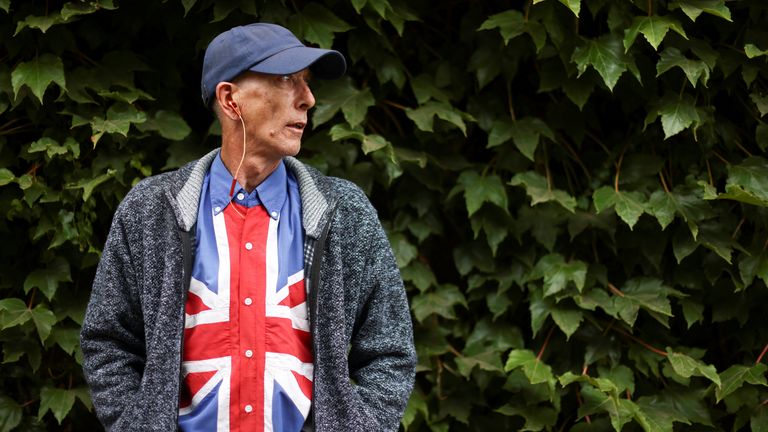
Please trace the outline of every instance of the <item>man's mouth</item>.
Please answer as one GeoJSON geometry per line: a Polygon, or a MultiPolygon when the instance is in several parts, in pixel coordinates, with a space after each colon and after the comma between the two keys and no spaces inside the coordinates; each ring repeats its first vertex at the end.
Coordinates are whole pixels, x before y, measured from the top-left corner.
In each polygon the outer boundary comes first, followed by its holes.
{"type": "Polygon", "coordinates": [[[287,126],[294,129],[298,131],[303,131],[304,127],[305,129],[306,123],[304,122],[292,122],[294,123],[289,123],[287,126]]]}

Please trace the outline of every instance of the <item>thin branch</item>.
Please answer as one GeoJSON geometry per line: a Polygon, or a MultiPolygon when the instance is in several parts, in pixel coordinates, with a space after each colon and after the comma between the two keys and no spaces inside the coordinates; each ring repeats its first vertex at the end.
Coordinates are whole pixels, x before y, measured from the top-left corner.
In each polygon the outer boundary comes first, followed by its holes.
{"type": "Polygon", "coordinates": [[[623,298],[624,296],[625,298],[625,294],[611,283],[609,281],[608,286],[609,290],[616,295],[623,298]]]}
{"type": "Polygon", "coordinates": [[[666,183],[665,178],[663,174],[663,171],[659,171],[659,176],[663,187],[666,193],[669,194],[670,192],[670,190],[666,183]]]}
{"type": "Polygon", "coordinates": [[[762,360],[765,355],[768,351],[768,344],[766,344],[766,345],[759,356],[758,357],[755,363],[756,364],[762,363],[761,362],[762,360]]]}
{"type": "Polygon", "coordinates": [[[619,182],[621,166],[622,164],[624,155],[627,149],[627,146],[625,146],[616,164],[616,171],[614,181],[614,183],[615,190],[618,194],[619,190],[619,182]]]}
{"type": "Polygon", "coordinates": [[[385,99],[381,101],[383,103],[391,106],[405,111],[406,110],[410,108],[395,102],[388,100],[385,99]]]}
{"type": "Polygon", "coordinates": [[[708,176],[709,180],[709,184],[712,186],[714,186],[713,175],[712,176],[711,166],[709,161],[708,158],[705,158],[706,163],[707,167],[708,176]]]}
{"type": "Polygon", "coordinates": [[[737,138],[734,142],[738,148],[744,152],[748,157],[752,157],[753,156],[746,148],[742,146],[738,139],[737,138]]]}
{"type": "Polygon", "coordinates": [[[735,240],[737,235],[745,221],[746,221],[746,217],[743,217],[735,229],[731,236],[731,238],[735,240]]]}
{"type": "Polygon", "coordinates": [[[586,135],[592,139],[594,141],[603,149],[606,154],[610,156],[611,152],[605,144],[595,135],[591,132],[589,131],[585,131],[586,135]]]}
{"type": "Polygon", "coordinates": [[[463,357],[463,355],[451,345],[449,344],[447,344],[448,350],[456,356],[459,357],[463,357]]]}
{"type": "Polygon", "coordinates": [[[714,150],[712,150],[713,154],[724,163],[727,165],[730,165],[730,162],[729,162],[716,151],[714,150]]]}
{"type": "Polygon", "coordinates": [[[537,356],[537,361],[540,361],[543,355],[553,333],[555,326],[552,326],[549,331],[547,336],[537,356]]]}
{"type": "Polygon", "coordinates": [[[542,142],[542,145],[544,153],[544,161],[548,192],[552,192],[552,181],[551,174],[548,161],[549,161],[547,147],[545,142],[542,142]]]}
{"type": "Polygon", "coordinates": [[[398,120],[388,107],[384,106],[381,106],[382,111],[388,116],[395,126],[400,136],[404,136],[404,132],[398,120]]]}
{"type": "Polygon", "coordinates": [[[617,328],[614,330],[628,337],[637,343],[641,345],[650,351],[667,358],[668,354],[666,352],[654,347],[651,345],[631,334],[621,329],[617,328]]]}
{"type": "Polygon", "coordinates": [[[589,181],[591,181],[591,175],[579,156],[565,139],[561,138],[555,141],[564,146],[574,159],[581,168],[589,181]]]}
{"type": "Polygon", "coordinates": [[[506,83],[507,93],[507,99],[510,116],[513,122],[516,122],[516,115],[514,109],[512,97],[511,84],[508,80],[506,83]]]}

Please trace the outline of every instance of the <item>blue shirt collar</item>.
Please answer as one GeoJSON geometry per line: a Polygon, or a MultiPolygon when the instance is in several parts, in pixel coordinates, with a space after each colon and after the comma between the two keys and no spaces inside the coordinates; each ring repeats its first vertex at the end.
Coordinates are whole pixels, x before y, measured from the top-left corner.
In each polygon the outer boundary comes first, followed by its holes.
{"type": "Polygon", "coordinates": [[[212,207],[215,215],[223,211],[230,202],[234,201],[247,207],[252,207],[256,205],[263,205],[270,216],[274,219],[278,219],[280,212],[287,197],[287,172],[284,162],[280,162],[275,170],[249,194],[242,187],[238,182],[235,186],[234,196],[230,197],[229,193],[233,177],[222,161],[220,152],[214,160],[210,169],[210,177],[209,190],[212,207]]]}

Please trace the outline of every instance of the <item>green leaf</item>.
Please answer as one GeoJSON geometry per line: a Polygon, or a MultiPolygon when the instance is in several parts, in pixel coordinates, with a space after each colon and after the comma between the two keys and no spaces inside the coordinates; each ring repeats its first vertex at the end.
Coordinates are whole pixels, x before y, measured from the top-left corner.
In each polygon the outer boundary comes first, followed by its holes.
{"type": "Polygon", "coordinates": [[[442,89],[436,86],[435,81],[435,77],[426,74],[422,74],[411,79],[410,84],[418,103],[423,104],[432,99],[448,103],[450,103],[450,96],[442,89]]]}
{"type": "Polygon", "coordinates": [[[674,218],[676,211],[675,201],[671,194],[662,190],[656,190],[651,195],[645,207],[645,211],[654,216],[658,221],[663,231],[671,222],[674,218]]]}
{"type": "Polygon", "coordinates": [[[106,133],[117,134],[127,137],[131,125],[144,123],[147,119],[146,114],[137,110],[133,105],[122,103],[116,103],[109,107],[104,118],[95,117],[90,120],[90,124],[92,129],[92,135],[91,139],[95,147],[100,138],[106,133]]]}
{"type": "Polygon", "coordinates": [[[42,419],[45,414],[50,410],[54,415],[59,425],[71,410],[75,400],[75,394],[73,391],[65,389],[54,388],[46,386],[41,389],[40,396],[41,400],[37,418],[42,419]]]}
{"type": "Polygon", "coordinates": [[[547,183],[547,179],[534,171],[528,171],[528,172],[516,174],[512,179],[509,184],[513,186],[522,186],[525,188],[527,195],[531,197],[531,205],[536,205],[544,202],[555,201],[571,213],[575,213],[576,203],[576,199],[571,196],[567,193],[558,189],[554,189],[547,183]]]}
{"type": "Polygon", "coordinates": [[[191,130],[185,120],[177,112],[158,110],[153,116],[149,118],[143,123],[137,124],[137,128],[142,131],[157,131],[160,136],[166,139],[176,141],[182,140],[190,134],[191,130]]]}
{"type": "Polygon", "coordinates": [[[732,22],[730,11],[725,4],[725,0],[682,0],[670,3],[670,9],[677,8],[681,8],[686,15],[694,22],[703,13],[707,13],[727,20],[732,22]]]}
{"type": "Polygon", "coordinates": [[[768,286],[768,253],[762,252],[758,254],[746,255],[742,255],[739,261],[739,267],[740,275],[745,286],[751,286],[755,277],[759,277],[768,286]]]}
{"type": "Polygon", "coordinates": [[[31,312],[22,300],[15,298],[7,298],[0,301],[0,330],[2,330],[24,324],[26,322],[31,318],[31,312]]]}
{"type": "Polygon", "coordinates": [[[94,178],[86,178],[81,180],[74,184],[67,185],[66,188],[71,189],[83,188],[83,200],[84,202],[88,200],[92,194],[94,189],[101,184],[114,177],[117,171],[114,169],[108,169],[107,172],[94,178]]]}
{"type": "Polygon", "coordinates": [[[687,37],[680,22],[669,16],[648,16],[646,17],[635,17],[631,26],[626,31],[623,43],[626,52],[633,45],[638,34],[641,33],[654,49],[658,51],[658,47],[663,40],[668,31],[671,29],[687,39],[687,37]]]}
{"type": "Polygon", "coordinates": [[[726,193],[718,195],[718,199],[730,199],[764,207],[768,207],[768,160],[761,157],[749,157],[740,164],[728,166],[728,178],[726,186],[726,193]]]}
{"type": "Polygon", "coordinates": [[[506,44],[512,39],[524,33],[526,29],[525,19],[522,13],[516,10],[509,10],[498,14],[492,15],[482,23],[478,30],[490,30],[498,28],[501,34],[505,44],[506,44]]]}
{"type": "Polygon", "coordinates": [[[352,27],[323,6],[317,3],[309,3],[299,14],[292,16],[289,20],[289,26],[300,39],[313,43],[318,44],[321,48],[330,49],[333,43],[335,33],[343,33],[352,29],[352,27]]]}
{"type": "Polygon", "coordinates": [[[503,372],[500,354],[497,352],[485,352],[470,356],[464,356],[456,357],[455,360],[457,366],[460,374],[465,378],[469,378],[472,371],[476,367],[482,370],[493,372],[503,372]]]}
{"type": "Polygon", "coordinates": [[[757,107],[761,117],[768,114],[768,95],[760,95],[756,93],[751,93],[750,97],[757,107]]]}
{"type": "Polygon", "coordinates": [[[51,158],[57,155],[62,155],[68,153],[68,149],[65,145],[60,145],[53,139],[48,137],[44,137],[32,143],[31,142],[29,149],[28,148],[29,153],[41,152],[45,151],[48,157],[51,158]]]}
{"type": "Polygon", "coordinates": [[[603,186],[593,192],[593,200],[597,214],[608,208],[615,207],[616,212],[623,221],[632,229],[645,210],[644,196],[639,191],[616,191],[615,188],[608,186],[603,186]]]}
{"type": "Polygon", "coordinates": [[[745,53],[747,57],[751,59],[762,56],[768,56],[768,50],[763,50],[759,48],[753,44],[746,44],[744,48],[745,53]]]}
{"type": "Polygon", "coordinates": [[[6,168],[0,168],[0,186],[3,186],[8,184],[16,180],[16,178],[12,171],[6,168]]]}
{"type": "Polygon", "coordinates": [[[45,342],[49,335],[53,326],[57,320],[52,311],[42,304],[39,304],[29,312],[35,325],[41,341],[45,342]]]}
{"type": "Polygon", "coordinates": [[[364,154],[368,154],[391,146],[390,142],[380,135],[376,134],[367,135],[363,133],[362,127],[358,126],[350,129],[347,124],[340,123],[333,126],[329,133],[334,141],[348,139],[354,139],[360,142],[364,154]]]}
{"type": "Polygon", "coordinates": [[[41,354],[41,344],[36,340],[28,338],[18,339],[3,342],[3,363],[10,363],[18,361],[23,355],[27,355],[27,359],[32,371],[36,371],[40,366],[42,357],[41,354]]]}
{"type": "MultiPolygon", "coordinates": [[[[755,136],[755,140],[761,150],[765,151],[768,150],[768,124],[759,124],[756,128],[755,136]]],[[[0,174],[0,186],[2,183],[2,174],[0,174]]]]}
{"type": "Polygon", "coordinates": [[[406,109],[406,114],[416,125],[421,131],[433,132],[433,125],[435,116],[454,125],[460,129],[465,136],[466,134],[466,125],[463,117],[466,115],[454,107],[444,102],[434,101],[430,101],[414,109],[410,108],[406,109]]]}
{"type": "Polygon", "coordinates": [[[606,35],[594,40],[587,40],[585,44],[576,48],[572,56],[571,60],[576,63],[579,77],[585,72],[588,66],[592,66],[600,75],[608,88],[612,91],[616,84],[619,78],[625,71],[630,70],[640,82],[640,74],[632,58],[623,51],[621,40],[612,35],[606,35]]]}
{"type": "Polygon", "coordinates": [[[549,430],[554,427],[557,421],[557,411],[550,407],[537,405],[535,406],[528,405],[523,407],[516,406],[508,403],[496,409],[495,411],[506,416],[520,416],[525,419],[525,423],[523,427],[520,431],[540,431],[545,429],[549,430]]]}
{"type": "Polygon", "coordinates": [[[665,134],[665,140],[675,135],[694,124],[698,125],[701,121],[694,102],[689,96],[683,96],[685,97],[669,99],[663,102],[657,113],[661,116],[662,127],[665,134]]]}
{"type": "Polygon", "coordinates": [[[581,0],[559,0],[562,4],[566,6],[573,12],[576,17],[579,17],[581,5],[581,0]]]}
{"type": "Polygon", "coordinates": [[[742,387],[745,382],[756,385],[768,386],[765,374],[768,367],[764,364],[760,363],[752,366],[734,365],[730,367],[720,375],[723,385],[715,389],[716,399],[718,403],[731,393],[742,387]]]}
{"type": "Polygon", "coordinates": [[[544,256],[537,262],[530,275],[531,280],[543,278],[544,288],[544,296],[549,296],[564,290],[569,282],[573,282],[580,293],[584,287],[587,271],[587,265],[584,261],[572,260],[567,263],[561,254],[553,253],[544,256]]]}
{"type": "Polygon", "coordinates": [[[634,418],[639,409],[634,402],[627,399],[619,398],[617,394],[607,394],[589,385],[582,387],[581,393],[584,403],[578,410],[578,415],[581,417],[597,413],[604,412],[609,414],[612,425],[616,431],[622,430],[623,426],[634,418]]]}
{"type": "Polygon", "coordinates": [[[710,75],[710,67],[704,61],[698,60],[693,60],[686,58],[677,48],[669,47],[662,52],[659,60],[656,66],[657,73],[657,77],[675,67],[682,69],[692,86],[696,87],[697,82],[701,80],[702,84],[706,86],[710,75]]]}
{"type": "Polygon", "coordinates": [[[635,323],[639,310],[643,309],[650,313],[652,317],[667,327],[667,317],[673,316],[670,302],[669,295],[682,296],[682,293],[666,286],[662,281],[654,278],[644,277],[629,279],[620,289],[622,295],[618,295],[614,297],[614,308],[622,319],[631,326],[635,323]]]}
{"type": "Polygon", "coordinates": [[[675,352],[669,347],[667,349],[667,358],[675,372],[681,376],[687,378],[694,376],[698,376],[705,377],[717,385],[718,389],[722,387],[720,378],[718,375],[715,367],[711,365],[707,365],[683,353],[675,352]]]}
{"type": "Polygon", "coordinates": [[[198,0],[181,0],[182,4],[184,8],[184,16],[186,17],[189,12],[198,0]]]}
{"type": "Polygon", "coordinates": [[[517,147],[528,159],[533,160],[535,151],[540,141],[541,136],[544,136],[555,142],[555,136],[551,129],[541,119],[532,117],[525,117],[513,122],[506,119],[499,119],[494,122],[490,131],[488,139],[488,148],[494,147],[512,139],[517,147]]]}
{"type": "MultiPolygon", "coordinates": [[[[20,424],[23,414],[22,407],[16,401],[9,397],[4,395],[0,395],[0,432],[9,432],[15,428],[20,424]]],[[[7,5],[5,9],[7,12],[7,5]]]]}
{"type": "Polygon", "coordinates": [[[0,0],[0,9],[4,10],[6,13],[9,12],[10,8],[10,0],[0,0]]]}
{"type": "Polygon", "coordinates": [[[365,120],[368,108],[374,105],[375,101],[373,96],[368,88],[361,90],[356,89],[353,85],[351,78],[345,77],[343,78],[326,82],[315,91],[315,95],[318,102],[312,117],[313,124],[316,127],[330,120],[337,112],[342,111],[349,125],[354,128],[365,120]]]}
{"type": "Polygon", "coordinates": [[[60,282],[71,282],[70,269],[69,264],[62,257],[58,257],[53,261],[44,269],[38,269],[31,272],[25,279],[23,287],[26,294],[33,288],[39,288],[50,301],[55,294],[60,282]]]}
{"type": "Polygon", "coordinates": [[[25,19],[18,22],[14,34],[15,37],[19,32],[25,28],[37,28],[44,34],[51,26],[65,22],[64,21],[60,14],[52,14],[44,16],[27,16],[25,19]]]}
{"type": "Polygon", "coordinates": [[[413,260],[406,266],[401,268],[401,273],[404,280],[412,283],[421,293],[432,287],[437,285],[437,281],[435,275],[429,267],[417,260],[413,260]]]}
{"type": "Polygon", "coordinates": [[[440,286],[436,291],[422,294],[415,296],[411,301],[411,308],[417,320],[421,322],[428,317],[432,315],[437,315],[449,319],[457,319],[453,308],[457,305],[461,305],[467,308],[467,303],[463,294],[459,291],[458,287],[449,284],[440,286]]]}
{"type": "Polygon", "coordinates": [[[49,337],[46,341],[47,345],[56,344],[65,352],[71,356],[79,345],[80,336],[79,335],[79,329],[75,328],[62,328],[57,326],[53,328],[49,337]]]}
{"type": "Polygon", "coordinates": [[[768,409],[763,405],[757,409],[755,414],[751,416],[750,423],[750,432],[768,432],[768,409]]]}
{"type": "Polygon", "coordinates": [[[489,174],[481,177],[476,171],[469,170],[461,173],[458,179],[457,184],[463,187],[468,215],[471,216],[479,209],[483,203],[488,202],[492,203],[507,212],[508,203],[506,191],[504,185],[499,177],[494,174],[489,174]]]}
{"type": "Polygon", "coordinates": [[[563,332],[566,336],[566,340],[577,331],[584,317],[584,315],[582,311],[578,309],[567,309],[563,307],[557,307],[552,309],[551,316],[556,324],[563,332]]]}
{"type": "Polygon", "coordinates": [[[43,97],[46,90],[51,83],[57,84],[62,90],[66,90],[66,83],[63,64],[60,58],[46,53],[28,62],[23,62],[18,64],[11,74],[11,78],[14,95],[16,98],[22,86],[26,86],[31,90],[33,95],[42,103],[43,97]]]}
{"type": "Polygon", "coordinates": [[[531,384],[546,384],[550,391],[550,393],[554,393],[555,384],[556,382],[550,366],[538,359],[532,351],[525,349],[514,349],[509,354],[508,359],[505,365],[504,370],[508,372],[522,367],[524,373],[531,384]]]}

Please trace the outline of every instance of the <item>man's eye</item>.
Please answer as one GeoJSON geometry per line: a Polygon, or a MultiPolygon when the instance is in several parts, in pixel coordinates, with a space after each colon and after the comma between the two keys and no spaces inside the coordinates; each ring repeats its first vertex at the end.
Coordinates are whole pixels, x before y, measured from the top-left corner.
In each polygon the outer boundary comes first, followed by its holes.
{"type": "Polygon", "coordinates": [[[283,82],[290,82],[292,79],[293,78],[289,75],[281,75],[279,79],[283,82]]]}

